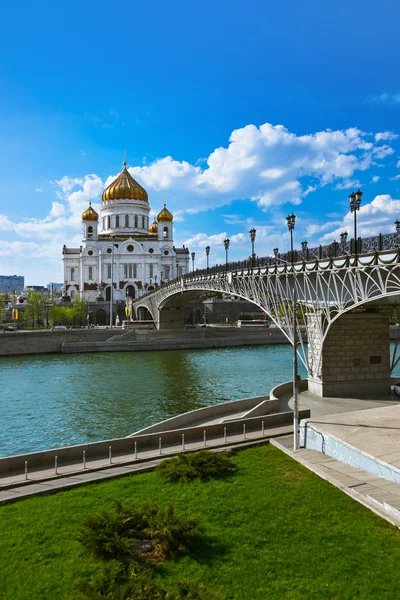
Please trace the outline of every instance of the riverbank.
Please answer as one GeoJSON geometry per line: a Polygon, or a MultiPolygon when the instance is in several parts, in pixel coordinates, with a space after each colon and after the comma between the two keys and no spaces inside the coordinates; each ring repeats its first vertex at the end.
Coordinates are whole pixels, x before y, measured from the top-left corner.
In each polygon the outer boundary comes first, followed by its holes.
{"type": "Polygon", "coordinates": [[[88,329],[47,331],[24,331],[8,332],[0,334],[0,356],[14,356],[36,354],[107,352],[132,352],[158,350],[201,349],[256,345],[264,345],[289,343],[281,330],[275,328],[265,329],[247,329],[232,327],[203,327],[205,328],[178,330],[131,330],[125,331],[121,329],[88,329]]]}

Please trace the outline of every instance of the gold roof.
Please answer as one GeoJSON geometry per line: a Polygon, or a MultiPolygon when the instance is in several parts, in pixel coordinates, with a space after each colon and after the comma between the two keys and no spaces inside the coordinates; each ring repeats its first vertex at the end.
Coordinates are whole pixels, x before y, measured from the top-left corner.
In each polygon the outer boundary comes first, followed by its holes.
{"type": "Polygon", "coordinates": [[[149,227],[149,233],[153,234],[157,234],[158,232],[158,224],[156,218],[154,218],[154,220],[149,227]]]}
{"type": "Polygon", "coordinates": [[[102,201],[122,199],[134,199],[148,202],[148,195],[145,189],[131,176],[126,167],[126,162],[124,161],[124,166],[122,171],[119,175],[104,191],[102,195],[102,201]]]}
{"type": "Polygon", "coordinates": [[[164,203],[164,207],[160,212],[157,217],[158,222],[166,221],[168,222],[172,222],[173,220],[173,216],[168,210],[166,207],[166,203],[164,203]]]}
{"type": "Polygon", "coordinates": [[[89,202],[89,206],[86,210],[82,215],[82,220],[85,221],[98,221],[99,217],[98,213],[92,208],[92,204],[93,203],[89,202]]]}

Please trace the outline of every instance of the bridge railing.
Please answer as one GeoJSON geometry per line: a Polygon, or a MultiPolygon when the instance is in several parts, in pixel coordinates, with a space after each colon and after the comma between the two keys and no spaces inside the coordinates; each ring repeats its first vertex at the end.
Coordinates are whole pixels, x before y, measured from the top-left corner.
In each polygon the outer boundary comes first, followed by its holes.
{"type": "Polygon", "coordinates": [[[162,283],[161,285],[156,285],[156,289],[143,294],[141,298],[147,296],[160,289],[170,286],[174,286],[181,281],[193,277],[212,275],[229,271],[235,271],[252,268],[274,267],[299,263],[345,257],[353,257],[357,254],[358,256],[370,254],[374,252],[378,252],[394,250],[398,251],[400,247],[400,232],[380,235],[364,238],[359,237],[356,245],[354,239],[340,243],[335,241],[329,244],[310,248],[303,243],[301,250],[295,249],[292,256],[290,251],[282,254],[278,253],[273,256],[248,258],[241,261],[235,261],[222,264],[217,264],[205,269],[197,269],[188,273],[162,283]]]}

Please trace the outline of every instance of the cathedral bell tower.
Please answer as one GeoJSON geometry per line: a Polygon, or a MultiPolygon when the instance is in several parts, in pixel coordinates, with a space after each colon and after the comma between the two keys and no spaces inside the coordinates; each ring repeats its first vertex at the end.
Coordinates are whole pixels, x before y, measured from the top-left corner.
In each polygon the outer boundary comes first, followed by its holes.
{"type": "Polygon", "coordinates": [[[173,216],[168,210],[164,202],[164,208],[160,212],[157,217],[158,225],[158,238],[160,241],[164,241],[173,242],[173,228],[172,226],[173,216]]]}
{"type": "Polygon", "coordinates": [[[91,202],[89,202],[89,206],[86,210],[82,215],[82,235],[83,241],[97,240],[98,236],[98,224],[99,216],[96,211],[92,207],[91,202]]]}

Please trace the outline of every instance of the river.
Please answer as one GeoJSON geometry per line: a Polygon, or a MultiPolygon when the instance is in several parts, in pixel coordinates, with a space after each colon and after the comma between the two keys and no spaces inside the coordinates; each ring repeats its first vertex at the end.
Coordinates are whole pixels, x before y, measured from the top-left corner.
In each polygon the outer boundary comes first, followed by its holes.
{"type": "MultiPolygon", "coordinates": [[[[124,436],[153,423],[193,409],[231,400],[267,394],[276,385],[292,378],[292,352],[290,344],[219,349],[77,354],[10,357],[0,358],[0,407],[2,416],[0,446],[0,456],[4,456],[124,436]]],[[[300,363],[300,373],[303,377],[307,374],[300,363]]],[[[396,374],[400,376],[399,367],[396,374]]]]}
{"type": "Polygon", "coordinates": [[[287,345],[276,345],[221,349],[158,351],[150,352],[49,355],[0,358],[0,379],[2,390],[0,404],[2,419],[0,446],[0,456],[9,455],[124,436],[153,423],[189,410],[231,400],[267,394],[275,385],[291,378],[291,347],[287,345]]]}

